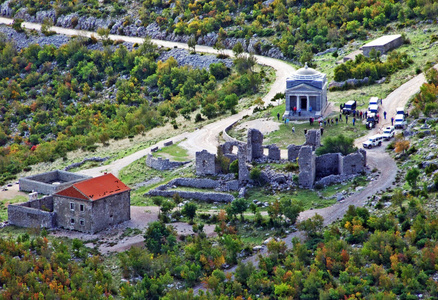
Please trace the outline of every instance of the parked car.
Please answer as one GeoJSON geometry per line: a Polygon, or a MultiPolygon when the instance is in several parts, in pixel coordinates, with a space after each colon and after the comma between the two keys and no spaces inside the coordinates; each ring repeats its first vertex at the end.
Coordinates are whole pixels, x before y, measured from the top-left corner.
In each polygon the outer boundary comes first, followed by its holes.
{"type": "Polygon", "coordinates": [[[363,142],[363,147],[367,149],[370,149],[374,147],[381,146],[383,138],[383,136],[381,135],[374,135],[376,136],[371,136],[367,141],[363,142]]]}
{"type": "Polygon", "coordinates": [[[356,108],[357,104],[355,100],[351,100],[347,102],[346,102],[343,108],[343,113],[346,114],[351,114],[354,110],[355,112],[356,108]]]}
{"type": "Polygon", "coordinates": [[[370,113],[370,111],[367,115],[367,117],[366,128],[369,129],[375,128],[376,124],[378,123],[378,119],[375,113],[370,113]]]}
{"type": "Polygon", "coordinates": [[[395,130],[394,126],[388,126],[383,129],[383,133],[382,135],[384,140],[388,141],[389,140],[394,137],[395,131],[395,130]]]}
{"type": "Polygon", "coordinates": [[[369,101],[369,105],[378,105],[379,103],[380,102],[378,97],[371,97],[369,101]]]}
{"type": "Polygon", "coordinates": [[[373,105],[369,105],[368,110],[369,112],[377,114],[379,110],[379,106],[374,104],[373,105]]]}
{"type": "Polygon", "coordinates": [[[404,129],[404,128],[407,123],[403,114],[397,114],[394,121],[394,127],[397,129],[404,129]]]}
{"type": "Polygon", "coordinates": [[[407,114],[406,112],[405,114],[405,111],[403,107],[397,107],[396,110],[396,115],[404,115],[406,118],[407,114]]]}

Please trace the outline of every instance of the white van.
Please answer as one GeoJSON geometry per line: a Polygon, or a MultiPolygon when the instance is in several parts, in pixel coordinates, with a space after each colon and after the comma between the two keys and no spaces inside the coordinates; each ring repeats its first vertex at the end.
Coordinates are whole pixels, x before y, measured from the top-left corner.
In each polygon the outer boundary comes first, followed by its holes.
{"type": "Polygon", "coordinates": [[[363,147],[369,149],[373,148],[374,147],[380,146],[382,144],[382,140],[385,138],[381,135],[374,135],[376,136],[371,136],[367,141],[363,142],[363,147]]]}
{"type": "Polygon", "coordinates": [[[368,110],[369,112],[377,114],[379,110],[379,109],[378,105],[374,104],[373,105],[369,105],[368,110]]]}
{"type": "Polygon", "coordinates": [[[407,123],[405,120],[404,115],[402,114],[397,114],[394,121],[394,127],[397,129],[404,129],[404,128],[407,123]]]}
{"type": "Polygon", "coordinates": [[[397,107],[396,110],[396,115],[400,115],[398,114],[402,115],[405,115],[404,108],[402,107],[397,107]]]}
{"type": "Polygon", "coordinates": [[[371,97],[369,101],[369,105],[371,106],[372,105],[377,105],[379,104],[379,100],[378,97],[371,97]]]}

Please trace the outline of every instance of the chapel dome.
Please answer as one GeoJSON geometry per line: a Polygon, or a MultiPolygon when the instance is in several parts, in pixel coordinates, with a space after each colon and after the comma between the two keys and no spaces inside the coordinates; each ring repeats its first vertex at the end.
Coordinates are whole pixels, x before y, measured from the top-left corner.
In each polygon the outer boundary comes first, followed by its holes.
{"type": "Polygon", "coordinates": [[[325,74],[321,73],[316,70],[312,68],[308,67],[307,62],[304,67],[299,69],[291,75],[292,76],[287,79],[290,80],[306,80],[304,81],[313,80],[317,80],[317,81],[321,80],[325,80],[325,74]]]}

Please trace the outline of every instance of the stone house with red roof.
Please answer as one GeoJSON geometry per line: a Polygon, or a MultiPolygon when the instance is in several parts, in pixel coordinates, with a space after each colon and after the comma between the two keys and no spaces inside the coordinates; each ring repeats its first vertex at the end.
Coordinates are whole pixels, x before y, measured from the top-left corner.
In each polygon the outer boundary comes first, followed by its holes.
{"type": "Polygon", "coordinates": [[[20,204],[12,205],[8,208],[8,219],[11,224],[24,227],[57,227],[84,232],[92,234],[105,229],[110,226],[118,224],[125,221],[130,220],[130,188],[112,174],[105,174],[101,176],[74,183],[70,186],[57,192],[50,196],[20,204]]]}

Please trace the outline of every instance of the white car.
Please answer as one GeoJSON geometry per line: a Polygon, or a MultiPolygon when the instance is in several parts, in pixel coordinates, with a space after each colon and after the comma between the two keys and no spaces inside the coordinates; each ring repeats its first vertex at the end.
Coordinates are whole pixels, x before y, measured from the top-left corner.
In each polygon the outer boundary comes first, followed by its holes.
{"type": "Polygon", "coordinates": [[[400,114],[396,115],[394,122],[394,127],[397,129],[404,129],[404,128],[407,123],[405,120],[405,119],[404,115],[400,114]]]}
{"type": "Polygon", "coordinates": [[[389,140],[394,137],[395,131],[395,130],[394,126],[388,126],[383,129],[383,133],[382,135],[384,140],[388,141],[389,140]]]}
{"type": "Polygon", "coordinates": [[[381,146],[383,138],[383,136],[381,135],[377,135],[369,137],[369,139],[363,143],[363,147],[367,149],[370,149],[374,147],[381,146]]]}

